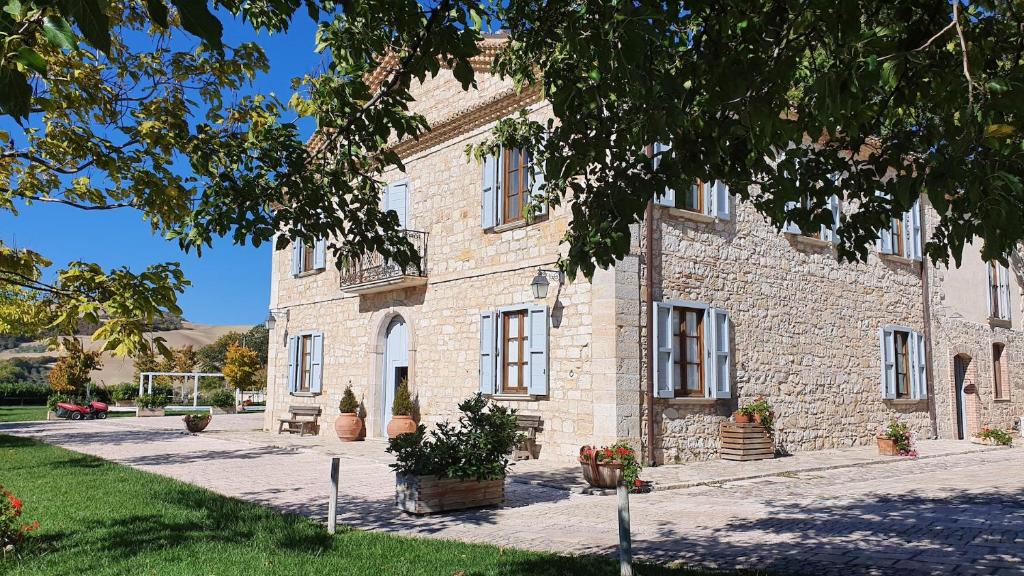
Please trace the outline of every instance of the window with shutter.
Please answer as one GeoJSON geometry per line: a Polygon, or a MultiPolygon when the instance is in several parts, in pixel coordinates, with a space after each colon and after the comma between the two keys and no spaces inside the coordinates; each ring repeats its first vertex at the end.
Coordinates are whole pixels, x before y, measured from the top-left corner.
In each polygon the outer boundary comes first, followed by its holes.
{"type": "Polygon", "coordinates": [[[894,329],[883,327],[880,331],[881,382],[881,394],[884,399],[896,399],[896,394],[895,343],[894,329]]]}
{"type": "Polygon", "coordinates": [[[505,307],[496,312],[485,312],[481,314],[480,342],[480,391],[485,394],[497,394],[547,396],[549,389],[549,312],[546,306],[505,307]]]}
{"type": "Polygon", "coordinates": [[[324,336],[320,332],[309,335],[309,341],[311,348],[309,381],[309,392],[316,394],[321,393],[322,389],[323,365],[323,352],[324,336]]]}
{"type": "Polygon", "coordinates": [[[297,336],[297,353],[296,380],[295,392],[310,392],[311,388],[313,372],[313,354],[314,350],[312,333],[297,336]]]}
{"type": "Polygon", "coordinates": [[[298,354],[299,350],[298,345],[299,338],[291,335],[288,339],[288,389],[289,393],[295,392],[297,388],[298,376],[298,354]]]}
{"type": "Polygon", "coordinates": [[[990,318],[1002,320],[1010,320],[1010,290],[1009,273],[1008,269],[997,262],[990,262],[987,268],[988,284],[988,289],[987,294],[990,318]]]}
{"type": "Polygon", "coordinates": [[[893,218],[889,227],[879,231],[878,251],[884,254],[899,256],[909,259],[920,260],[922,256],[922,243],[920,221],[920,204],[917,200],[912,207],[899,218],[893,218]]]}
{"type": "Polygon", "coordinates": [[[496,316],[496,312],[483,312],[480,316],[480,356],[479,375],[480,393],[487,395],[493,395],[496,391],[496,316]]]}
{"type": "Polygon", "coordinates": [[[498,170],[499,160],[498,156],[488,154],[484,159],[483,164],[483,178],[481,208],[481,220],[483,229],[490,229],[497,225],[497,211],[499,187],[499,177],[498,170]]]}
{"type": "Polygon", "coordinates": [[[708,310],[709,320],[711,327],[711,350],[709,356],[713,362],[712,372],[713,376],[710,382],[709,396],[715,398],[731,398],[731,360],[729,323],[728,314],[724,310],[712,308],[708,310]]]}
{"type": "Polygon", "coordinates": [[[711,308],[699,303],[668,301],[655,303],[654,341],[655,395],[662,398],[731,398],[731,359],[729,339],[728,316],[724,310],[711,308]]]}
{"type": "Polygon", "coordinates": [[[927,397],[927,364],[924,337],[918,332],[901,327],[887,326],[880,329],[881,385],[881,391],[883,399],[895,400],[900,399],[923,399],[927,397]]]}

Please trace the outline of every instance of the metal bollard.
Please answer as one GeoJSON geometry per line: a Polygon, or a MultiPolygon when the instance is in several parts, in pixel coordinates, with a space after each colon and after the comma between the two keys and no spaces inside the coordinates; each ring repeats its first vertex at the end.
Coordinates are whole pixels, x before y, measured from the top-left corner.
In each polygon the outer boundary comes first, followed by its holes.
{"type": "Polygon", "coordinates": [[[629,493],[628,488],[621,479],[617,484],[618,512],[619,550],[620,572],[620,576],[633,576],[631,542],[629,503],[629,493]]]}
{"type": "Polygon", "coordinates": [[[340,457],[332,457],[331,466],[331,490],[329,502],[328,519],[328,532],[335,535],[337,520],[337,507],[339,479],[340,457]]]}

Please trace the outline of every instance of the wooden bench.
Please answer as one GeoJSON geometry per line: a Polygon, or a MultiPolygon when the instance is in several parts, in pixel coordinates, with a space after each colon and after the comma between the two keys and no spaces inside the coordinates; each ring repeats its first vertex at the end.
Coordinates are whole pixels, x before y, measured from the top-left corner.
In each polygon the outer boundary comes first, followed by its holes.
{"type": "Polygon", "coordinates": [[[513,453],[513,460],[526,460],[535,458],[536,440],[537,431],[543,431],[541,415],[532,415],[516,414],[517,426],[517,431],[525,433],[526,436],[523,442],[518,445],[513,453]]]}
{"type": "Polygon", "coordinates": [[[301,436],[305,436],[307,432],[311,433],[315,435],[319,433],[319,426],[318,419],[322,412],[322,408],[318,406],[288,406],[289,418],[279,418],[279,429],[278,433],[285,432],[294,433],[298,432],[301,436]]]}

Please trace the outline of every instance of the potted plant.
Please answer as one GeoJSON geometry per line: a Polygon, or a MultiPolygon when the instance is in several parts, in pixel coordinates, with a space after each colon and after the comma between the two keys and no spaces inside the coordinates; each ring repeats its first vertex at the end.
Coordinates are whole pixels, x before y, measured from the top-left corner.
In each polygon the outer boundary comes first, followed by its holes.
{"type": "Polygon", "coordinates": [[[222,388],[211,393],[208,397],[208,402],[213,408],[213,414],[232,414],[236,413],[236,398],[234,393],[226,388],[222,388]]]}
{"type": "Polygon", "coordinates": [[[340,413],[335,422],[336,433],[341,441],[356,441],[362,439],[363,427],[363,421],[358,415],[359,403],[351,389],[351,386],[347,386],[339,403],[339,409],[340,413]]]}
{"type": "Polygon", "coordinates": [[[184,422],[187,430],[192,433],[198,433],[203,431],[208,426],[212,419],[212,414],[208,413],[203,414],[188,414],[183,417],[184,422]]]}
{"type": "Polygon", "coordinates": [[[428,435],[424,426],[418,426],[413,433],[401,435],[390,440],[387,451],[395,455],[396,462],[390,465],[396,472],[396,505],[402,510],[416,514],[422,514],[500,504],[504,502],[504,482],[509,466],[509,455],[523,436],[517,432],[515,410],[492,403],[478,393],[458,405],[462,413],[456,426],[446,422],[438,424],[428,435]]]}
{"type": "Polygon", "coordinates": [[[744,405],[739,408],[734,415],[736,423],[748,423],[753,422],[762,426],[768,431],[772,431],[774,420],[774,413],[770,404],[764,396],[757,396],[754,401],[744,405]]]}
{"type": "Polygon", "coordinates": [[[981,431],[974,435],[971,439],[972,442],[977,444],[998,446],[1010,446],[1013,442],[1013,438],[1009,433],[997,428],[984,427],[981,431]]]}
{"type": "Polygon", "coordinates": [[[905,456],[916,457],[917,453],[914,447],[914,434],[910,432],[906,423],[894,418],[882,432],[877,435],[877,444],[880,455],[891,456],[905,456]]]}
{"type": "Polygon", "coordinates": [[[584,478],[591,487],[607,489],[615,488],[620,480],[632,491],[636,491],[644,484],[639,478],[642,467],[635,451],[626,441],[619,441],[609,447],[605,446],[600,448],[589,446],[582,446],[579,453],[579,460],[584,478]]]}
{"type": "Polygon", "coordinates": [[[111,398],[117,407],[126,407],[135,406],[135,399],[138,394],[137,387],[130,383],[122,383],[112,387],[110,393],[111,398]]]}
{"type": "Polygon", "coordinates": [[[413,402],[409,391],[407,379],[403,379],[398,385],[392,407],[392,417],[387,427],[387,433],[390,438],[395,438],[403,434],[411,433],[416,431],[417,425],[412,416],[414,408],[413,402]]]}
{"type": "Polygon", "coordinates": [[[137,397],[136,401],[137,411],[137,416],[143,417],[165,416],[165,408],[168,402],[166,396],[159,394],[144,394],[137,397]]]}

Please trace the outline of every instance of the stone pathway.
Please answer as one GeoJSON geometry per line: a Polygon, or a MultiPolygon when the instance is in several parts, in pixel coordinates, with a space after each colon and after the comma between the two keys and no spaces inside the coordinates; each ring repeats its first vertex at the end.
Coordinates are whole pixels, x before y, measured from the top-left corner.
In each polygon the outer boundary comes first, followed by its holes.
{"type": "MultiPolygon", "coordinates": [[[[855,575],[860,574],[1024,574],[1024,449],[979,449],[957,442],[958,455],[936,443],[933,458],[888,460],[885,465],[865,465],[856,460],[870,454],[837,450],[837,455],[820,454],[820,460],[848,459],[852,465],[815,471],[765,469],[769,475],[747,479],[723,478],[712,483],[631,497],[635,554],[648,560],[696,566],[757,569],[783,574],[855,575]]],[[[103,421],[0,424],[0,432],[35,438],[212,489],[220,493],[323,519],[326,511],[328,458],[316,440],[300,439],[309,446],[284,446],[274,437],[248,429],[262,425],[259,415],[216,416],[208,434],[189,435],[179,431],[180,419],[123,419],[103,421]]],[[[380,443],[366,442],[344,447],[338,521],[360,528],[571,553],[612,553],[617,540],[615,499],[518,482],[508,483],[506,507],[419,518],[400,514],[393,507],[393,477],[380,443]]],[[[648,471],[685,479],[707,465],[692,465],[648,471]]]]}

